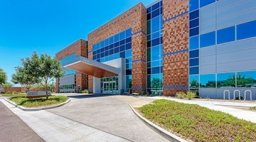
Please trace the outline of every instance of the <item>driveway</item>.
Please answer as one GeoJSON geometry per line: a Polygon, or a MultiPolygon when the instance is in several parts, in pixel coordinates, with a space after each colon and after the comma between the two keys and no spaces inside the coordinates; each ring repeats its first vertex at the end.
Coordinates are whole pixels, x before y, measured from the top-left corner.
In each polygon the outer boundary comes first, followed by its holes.
{"type": "Polygon", "coordinates": [[[43,139],[42,139],[29,127],[18,117],[12,112],[0,101],[0,142],[43,142],[43,139]]]}
{"type": "Polygon", "coordinates": [[[96,129],[125,139],[129,141],[142,142],[158,142],[167,141],[166,139],[157,133],[152,129],[140,120],[133,112],[128,105],[121,96],[88,97],[77,96],[79,97],[71,97],[71,102],[62,107],[54,109],[48,110],[48,112],[52,113],[65,118],[79,123],[96,129]]]}

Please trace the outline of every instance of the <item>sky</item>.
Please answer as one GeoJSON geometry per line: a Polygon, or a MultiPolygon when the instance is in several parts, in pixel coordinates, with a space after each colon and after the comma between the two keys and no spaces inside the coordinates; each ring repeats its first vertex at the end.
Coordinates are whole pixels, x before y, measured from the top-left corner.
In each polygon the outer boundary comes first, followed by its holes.
{"type": "Polygon", "coordinates": [[[34,51],[40,54],[47,54],[53,56],[59,51],[79,39],[87,39],[87,35],[91,32],[112,19],[126,11],[130,8],[141,2],[146,6],[147,6],[157,0],[0,0],[0,68],[4,69],[7,74],[9,83],[12,75],[15,73],[15,68],[21,64],[21,59],[31,56],[34,51]]]}

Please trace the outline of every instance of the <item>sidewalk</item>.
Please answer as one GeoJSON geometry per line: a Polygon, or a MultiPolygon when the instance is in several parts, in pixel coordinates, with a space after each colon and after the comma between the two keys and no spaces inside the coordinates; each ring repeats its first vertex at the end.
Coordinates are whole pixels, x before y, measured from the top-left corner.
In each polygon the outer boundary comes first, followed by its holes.
{"type": "MultiPolygon", "coordinates": [[[[80,142],[78,141],[85,142],[83,141],[103,142],[107,141],[116,142],[124,142],[128,140],[122,138],[105,132],[88,126],[72,120],[62,117],[46,111],[45,110],[39,111],[37,111],[25,112],[13,106],[2,99],[0,99],[0,102],[4,103],[10,110],[18,116],[31,128],[41,137],[46,141],[49,142],[68,142],[73,141],[80,142]]],[[[9,128],[13,130],[15,129],[11,128],[9,128]]],[[[4,133],[7,134],[9,133],[4,133]]],[[[32,140],[35,141],[37,140],[32,140]]]]}
{"type": "MultiPolygon", "coordinates": [[[[0,141],[3,142],[18,142],[16,141],[23,142],[43,142],[44,140],[42,139],[30,128],[18,117],[13,113],[0,101],[0,141]]],[[[2,100],[1,97],[0,100],[2,100]]]]}

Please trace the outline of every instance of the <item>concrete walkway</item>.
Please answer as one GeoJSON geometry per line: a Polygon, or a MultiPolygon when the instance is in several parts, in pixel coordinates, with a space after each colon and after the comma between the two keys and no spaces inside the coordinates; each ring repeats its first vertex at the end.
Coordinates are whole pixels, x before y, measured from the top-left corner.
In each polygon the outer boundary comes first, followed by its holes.
{"type": "Polygon", "coordinates": [[[13,113],[0,101],[0,142],[43,142],[44,140],[42,139],[30,128],[18,117],[13,113]]]}
{"type": "Polygon", "coordinates": [[[71,98],[71,102],[61,107],[49,110],[25,112],[19,109],[14,107],[10,104],[3,100],[1,100],[7,107],[17,115],[30,127],[41,137],[48,142],[68,142],[72,141],[91,142],[123,142],[127,141],[142,142],[147,142],[154,141],[161,142],[165,142],[169,140],[167,140],[144,123],[133,113],[128,104],[120,100],[110,96],[104,97],[91,97],[85,98],[75,97],[71,98]]]}
{"type": "Polygon", "coordinates": [[[124,142],[129,141],[125,139],[105,132],[85,125],[75,121],[62,117],[46,111],[45,110],[39,111],[25,112],[19,109],[14,107],[10,104],[5,101],[1,101],[12,111],[17,115],[47,142],[77,142],[81,141],[82,142],[86,141],[91,142],[124,142]]]}
{"type": "Polygon", "coordinates": [[[166,99],[178,102],[190,104],[196,104],[210,109],[227,113],[241,119],[249,121],[256,123],[256,112],[254,111],[246,110],[238,108],[240,107],[251,107],[256,106],[256,103],[254,102],[237,102],[231,101],[213,100],[202,100],[198,99],[192,100],[184,100],[168,97],[154,97],[151,99],[166,99]]]}

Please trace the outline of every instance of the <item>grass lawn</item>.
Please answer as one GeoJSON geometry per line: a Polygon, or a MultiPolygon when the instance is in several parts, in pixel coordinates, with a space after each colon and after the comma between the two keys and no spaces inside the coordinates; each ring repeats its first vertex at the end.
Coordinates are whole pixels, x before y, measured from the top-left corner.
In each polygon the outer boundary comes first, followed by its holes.
{"type": "Polygon", "coordinates": [[[23,97],[27,94],[23,93],[19,93],[17,94],[1,94],[2,96],[7,97],[23,97]]]}
{"type": "Polygon", "coordinates": [[[30,108],[33,107],[37,107],[53,105],[62,103],[66,101],[67,101],[68,97],[64,96],[49,96],[48,100],[44,97],[40,98],[30,99],[20,96],[22,97],[12,97],[10,100],[14,102],[18,105],[22,105],[21,106],[30,108]]]}
{"type": "Polygon", "coordinates": [[[225,113],[220,112],[212,110],[196,105],[187,104],[179,103],[173,101],[163,100],[158,100],[150,104],[144,106],[138,109],[146,118],[166,129],[171,131],[193,141],[200,142],[256,142],[256,124],[239,119],[225,113]]]}

